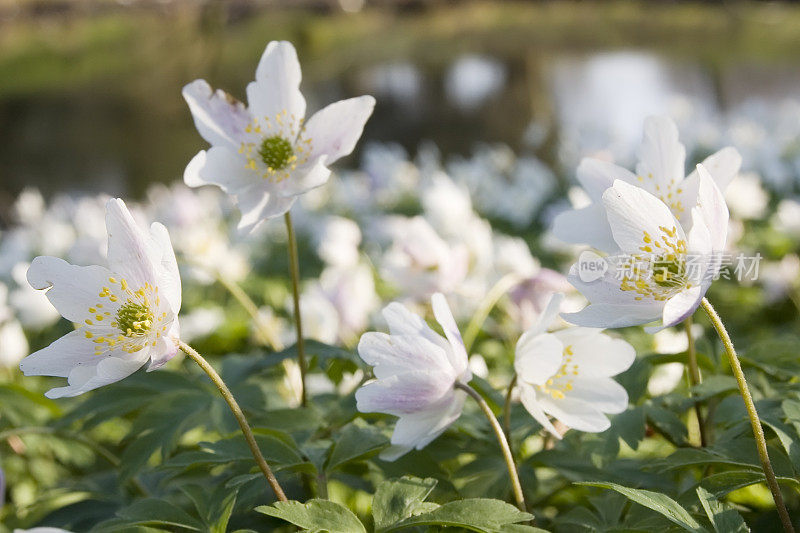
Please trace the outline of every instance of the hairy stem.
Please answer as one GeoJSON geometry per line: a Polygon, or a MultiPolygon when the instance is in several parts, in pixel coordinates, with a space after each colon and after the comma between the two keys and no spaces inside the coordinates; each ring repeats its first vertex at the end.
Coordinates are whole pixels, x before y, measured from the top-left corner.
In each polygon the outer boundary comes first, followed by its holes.
{"type": "Polygon", "coordinates": [[[285,494],[262,454],[255,439],[254,435],[241,409],[230,390],[216,371],[197,351],[182,341],[177,341],[179,348],[198,364],[216,386],[225,400],[237,421],[256,462],[266,478],[278,500],[287,501],[285,494]]]}
{"type": "Polygon", "coordinates": [[[517,375],[515,372],[508,386],[503,409],[503,427],[507,437],[510,442],[511,420],[511,404],[512,394],[517,382],[517,375]]]}
{"type": "Polygon", "coordinates": [[[292,282],[294,310],[294,314],[296,329],[298,366],[299,364],[301,383],[301,406],[307,406],[307,397],[305,381],[306,369],[305,352],[300,305],[299,285],[300,283],[299,262],[296,238],[290,213],[288,210],[284,215],[287,231],[290,267],[292,282]]]}
{"type": "Polygon", "coordinates": [[[725,348],[731,368],[735,377],[750,420],[758,452],[767,483],[772,493],[784,530],[788,533],[794,533],[794,529],[783,499],[780,489],[769,458],[766,441],[762,426],[740,363],[731,340],[726,329],[719,316],[707,299],[703,297],[702,305],[725,348]]]}
{"type": "Polygon", "coordinates": [[[476,401],[489,421],[496,436],[504,457],[509,474],[515,498],[518,508],[523,511],[527,511],[523,493],[514,459],[503,429],[489,406],[480,394],[468,385],[460,382],[456,382],[455,387],[464,391],[476,401]]]}
{"type": "MultiPolygon", "coordinates": [[[[703,381],[698,366],[694,340],[692,332],[692,318],[690,315],[684,322],[688,345],[687,351],[688,357],[687,363],[690,385],[694,388],[703,381]]],[[[701,406],[699,402],[695,402],[694,407],[697,420],[701,447],[706,447],[708,444],[707,432],[701,406]]]]}

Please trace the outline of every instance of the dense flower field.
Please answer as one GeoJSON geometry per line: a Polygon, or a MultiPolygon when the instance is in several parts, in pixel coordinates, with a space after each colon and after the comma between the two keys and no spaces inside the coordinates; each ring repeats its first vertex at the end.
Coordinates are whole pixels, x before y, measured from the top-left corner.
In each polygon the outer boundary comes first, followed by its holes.
{"type": "MultiPolygon", "coordinates": [[[[470,157],[442,158],[433,145],[423,145],[413,160],[396,144],[366,144],[358,170],[339,169],[335,161],[353,152],[375,101],[368,95],[306,111],[299,63],[290,43],[269,43],[242,104],[197,79],[183,93],[198,129],[198,153],[187,165],[183,183],[153,186],[142,202],[95,196],[46,198],[28,188],[15,200],[12,226],[0,234],[0,519],[0,531],[47,526],[73,531],[327,531],[338,533],[439,530],[448,527],[488,533],[538,531],[791,531],[800,513],[800,386],[797,381],[800,327],[800,103],[752,104],[712,117],[688,112],[644,120],[640,147],[631,154],[601,132],[564,128],[559,137],[557,169],[503,146],[479,146],[470,157]]],[[[533,124],[527,141],[534,144],[548,136],[542,125],[533,124]]]]}

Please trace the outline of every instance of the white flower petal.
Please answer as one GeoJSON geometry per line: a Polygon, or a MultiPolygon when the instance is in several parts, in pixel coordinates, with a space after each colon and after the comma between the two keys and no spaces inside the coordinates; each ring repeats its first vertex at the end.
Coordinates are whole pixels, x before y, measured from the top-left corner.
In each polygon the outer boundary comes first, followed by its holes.
{"type": "Polygon", "coordinates": [[[203,138],[213,146],[226,146],[235,150],[239,148],[240,144],[247,136],[245,129],[251,122],[251,117],[244,105],[222,90],[213,91],[209,84],[204,80],[195,80],[184,87],[182,91],[183,96],[188,104],[198,131],[203,138]]]}
{"type": "Polygon", "coordinates": [[[157,339],[156,344],[151,351],[151,356],[147,371],[150,372],[161,368],[178,353],[178,347],[174,340],[179,338],[179,332],[178,321],[176,318],[168,334],[157,339]]]}
{"type": "Polygon", "coordinates": [[[262,183],[263,179],[256,170],[246,167],[247,161],[234,150],[221,146],[211,147],[208,151],[200,151],[188,164],[184,172],[184,183],[190,187],[197,187],[205,185],[217,185],[225,192],[229,194],[236,194],[252,185],[262,183]]]}
{"type": "Polygon", "coordinates": [[[520,398],[523,405],[526,409],[542,427],[558,439],[562,439],[561,435],[550,421],[548,417],[542,408],[538,401],[536,392],[533,386],[520,385],[520,398]]]}
{"type": "Polygon", "coordinates": [[[457,375],[450,364],[445,350],[440,346],[435,344],[420,336],[390,335],[377,332],[369,332],[362,335],[358,345],[358,352],[361,359],[368,364],[374,367],[375,376],[380,379],[395,374],[430,368],[432,374],[441,375],[452,382],[457,375]]]}
{"type": "Polygon", "coordinates": [[[520,337],[516,347],[514,366],[519,378],[526,383],[542,385],[558,371],[562,364],[564,346],[555,335],[544,333],[531,335],[527,332],[520,337]]]}
{"type": "Polygon", "coordinates": [[[310,139],[312,153],[314,157],[325,155],[327,164],[331,164],[340,158],[350,154],[361,136],[366,122],[372,113],[375,105],[375,99],[371,96],[362,96],[333,103],[314,114],[305,124],[303,138],[310,139]]]}
{"type": "Polygon", "coordinates": [[[567,394],[567,399],[582,401],[601,412],[614,414],[624,412],[628,405],[628,395],[626,390],[614,380],[608,377],[595,377],[581,368],[580,374],[571,380],[573,388],[567,394]]]}
{"type": "Polygon", "coordinates": [[[237,228],[242,234],[248,234],[255,230],[260,224],[266,220],[280,216],[290,210],[297,197],[283,197],[277,194],[270,193],[257,186],[253,186],[249,191],[245,191],[237,195],[238,205],[241,211],[241,217],[239,222],[237,228]]]}
{"type": "MultiPolygon", "coordinates": [[[[539,316],[535,324],[530,328],[526,332],[523,336],[527,335],[532,337],[545,332],[552,327],[557,319],[560,308],[564,298],[564,294],[560,293],[553,293],[546,302],[544,309],[539,316]]],[[[517,346],[519,349],[519,341],[517,346]]]]}
{"type": "MultiPolygon", "coordinates": [[[[741,166],[742,158],[738,151],[732,147],[725,147],[705,159],[701,164],[710,174],[720,191],[725,191],[730,183],[736,176],[741,166]]],[[[698,178],[697,171],[695,170],[684,181],[698,178]]],[[[695,205],[693,203],[686,205],[695,205]]]]}
{"type": "Polygon", "coordinates": [[[599,328],[619,328],[640,325],[661,319],[661,308],[655,309],[635,304],[622,304],[592,303],[580,311],[573,313],[562,313],[561,317],[568,322],[579,326],[599,328]]]}
{"type": "Polygon", "coordinates": [[[698,307],[705,293],[704,287],[700,285],[696,285],[688,289],[682,291],[668,300],[664,307],[662,320],[664,324],[660,327],[669,327],[678,324],[693,314],[698,307]]]}
{"type": "Polygon", "coordinates": [[[702,165],[698,165],[697,170],[699,177],[699,188],[697,202],[697,206],[710,233],[712,249],[719,252],[724,249],[727,236],[729,213],[724,197],[709,173],[702,165]]]}
{"type": "Polygon", "coordinates": [[[40,375],[62,377],[67,377],[75,366],[93,366],[99,363],[102,357],[94,355],[94,343],[85,337],[85,332],[81,330],[76,330],[68,333],[55,341],[48,346],[29,355],[20,362],[20,370],[27,376],[40,375]]]}
{"type": "Polygon", "coordinates": [[[68,378],[69,386],[51,389],[45,395],[52,399],[76,396],[92,390],[121,380],[137,371],[147,359],[138,355],[145,350],[135,353],[136,357],[106,357],[94,366],[80,366],[73,369],[68,378]]]}
{"type": "Polygon", "coordinates": [[[400,303],[392,302],[382,310],[382,314],[389,327],[391,335],[406,336],[421,336],[446,350],[449,349],[449,344],[439,335],[430,328],[421,317],[413,313],[400,303]]]}
{"type": "Polygon", "coordinates": [[[380,412],[398,416],[427,410],[452,391],[453,379],[444,379],[440,376],[433,375],[426,370],[417,370],[382,378],[366,384],[356,391],[357,409],[362,412],[380,412]]]}
{"type": "Polygon", "coordinates": [[[539,404],[543,411],[557,419],[564,424],[573,429],[588,432],[600,432],[604,431],[610,427],[610,422],[606,416],[600,411],[584,401],[567,398],[556,400],[546,395],[540,395],[539,404]]]}
{"type": "Polygon", "coordinates": [[[283,196],[288,197],[300,195],[326,183],[330,177],[331,173],[330,169],[326,165],[327,161],[325,156],[321,156],[295,169],[288,178],[284,179],[274,186],[274,190],[283,196]]]}
{"type": "Polygon", "coordinates": [[[613,163],[593,158],[584,158],[581,161],[577,170],[577,179],[591,199],[595,202],[600,202],[604,191],[613,185],[614,181],[621,180],[632,184],[636,184],[636,176],[628,170],[613,163]]]}
{"type": "Polygon", "coordinates": [[[296,52],[292,44],[285,41],[272,41],[267,46],[261,58],[256,71],[255,82],[250,83],[247,88],[248,101],[252,115],[260,119],[267,118],[273,122],[278,114],[285,112],[284,123],[289,124],[296,124],[305,116],[306,102],[299,88],[301,80],[301,71],[296,52]]]}
{"type": "MultiPolygon", "coordinates": [[[[444,296],[440,293],[436,293],[431,296],[432,309],[436,320],[442,327],[446,337],[450,344],[451,349],[447,355],[452,355],[451,362],[452,366],[456,371],[457,375],[461,376],[464,372],[468,370],[468,356],[461,336],[451,311],[444,296]]],[[[460,378],[469,381],[472,376],[463,376],[460,378]]]]}
{"type": "Polygon", "coordinates": [[[164,225],[156,222],[151,225],[151,235],[161,251],[160,270],[157,282],[162,295],[166,298],[174,315],[177,316],[180,310],[182,298],[181,291],[181,280],[174,251],[168,231],[164,225]]]}
{"type": "MultiPolygon", "coordinates": [[[[90,315],[89,309],[96,305],[99,300],[98,294],[104,285],[108,285],[109,279],[113,274],[106,268],[94,265],[85,267],[72,265],[61,259],[47,256],[41,256],[34,259],[28,270],[27,279],[31,286],[36,289],[47,289],[45,294],[51,303],[63,317],[73,322],[82,324],[90,315]]],[[[113,303],[107,302],[107,310],[113,311],[113,303]]]]}
{"type": "Polygon", "coordinates": [[[636,357],[635,349],[628,343],[621,339],[614,338],[602,333],[601,329],[578,327],[562,329],[555,334],[565,347],[570,347],[572,352],[572,363],[579,365],[581,375],[600,377],[607,377],[616,375],[630,368],[636,357]]]}
{"type": "Polygon", "coordinates": [[[605,208],[601,201],[579,209],[572,209],[559,213],[553,221],[551,230],[554,236],[564,242],[576,244],[584,243],[603,251],[610,253],[618,249],[609,225],[605,208]]]}
{"type": "Polygon", "coordinates": [[[111,271],[124,277],[134,290],[141,288],[147,283],[157,286],[157,278],[154,265],[160,264],[161,254],[151,237],[140,227],[136,223],[122,200],[118,199],[110,199],[106,205],[106,224],[108,235],[108,261],[111,271]]]}
{"type": "Polygon", "coordinates": [[[656,116],[645,119],[643,141],[639,151],[639,162],[637,166],[637,175],[643,178],[642,184],[651,192],[655,192],[655,185],[659,186],[662,191],[672,190],[684,178],[685,164],[685,149],[678,139],[678,131],[674,122],[666,116],[656,116]]]}
{"type": "Polygon", "coordinates": [[[461,414],[466,396],[462,390],[454,391],[443,400],[440,405],[433,409],[401,416],[397,422],[391,439],[392,445],[409,446],[418,449],[422,449],[436,438],[450,426],[461,414]]]}

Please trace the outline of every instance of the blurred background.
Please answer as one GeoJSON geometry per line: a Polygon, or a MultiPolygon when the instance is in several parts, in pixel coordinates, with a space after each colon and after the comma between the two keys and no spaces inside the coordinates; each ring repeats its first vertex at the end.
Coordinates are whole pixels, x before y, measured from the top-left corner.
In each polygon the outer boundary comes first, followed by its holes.
{"type": "Polygon", "coordinates": [[[606,150],[619,160],[630,156],[640,138],[643,117],[653,113],[667,113],[677,120],[686,146],[752,141],[753,131],[741,132],[742,139],[719,139],[736,127],[718,123],[732,112],[739,116],[751,110],[783,117],[800,96],[800,6],[782,3],[706,2],[530,2],[361,0],[205,1],[173,0],[0,0],[0,220],[8,224],[10,204],[25,186],[39,187],[47,198],[57,193],[98,192],[140,198],[150,183],[180,180],[185,164],[202,144],[179,91],[185,83],[201,77],[241,98],[267,41],[288,38],[298,47],[310,112],[338,98],[367,93],[377,96],[378,107],[365,132],[365,141],[396,141],[413,156],[422,142],[431,140],[445,156],[470,153],[477,143],[503,142],[516,151],[529,151],[562,177],[570,177],[579,156],[606,150]]]}

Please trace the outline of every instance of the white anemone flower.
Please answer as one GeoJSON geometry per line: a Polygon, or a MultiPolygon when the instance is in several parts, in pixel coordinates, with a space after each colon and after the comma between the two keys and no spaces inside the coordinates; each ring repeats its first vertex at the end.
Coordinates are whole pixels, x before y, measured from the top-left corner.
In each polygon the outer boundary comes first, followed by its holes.
{"type": "Polygon", "coordinates": [[[443,329],[446,339],[435,332],[419,317],[398,303],[391,303],[382,311],[391,333],[368,332],[362,336],[358,346],[359,355],[368,364],[372,365],[376,379],[360,388],[356,393],[357,407],[360,412],[381,412],[399,417],[391,440],[392,446],[380,455],[384,460],[394,460],[413,449],[422,449],[448,428],[461,414],[466,394],[455,387],[456,382],[466,383],[472,379],[465,347],[452,314],[443,295],[437,292],[431,299],[434,316],[443,329]]]}
{"type": "Polygon", "coordinates": [[[193,187],[209,184],[216,185],[235,198],[242,214],[239,229],[249,233],[263,220],[281,215],[289,210],[298,196],[325,183],[330,175],[329,165],[352,152],[374,107],[375,101],[370,95],[340,101],[327,106],[305,121],[306,101],[299,89],[301,72],[295,49],[291,43],[273,41],[268,44],[257,68],[255,78],[247,87],[248,107],[221,90],[214,91],[205,80],[197,80],[185,86],[183,92],[200,135],[211,144],[211,149],[198,152],[184,172],[184,183],[193,187]]]}
{"type": "Polygon", "coordinates": [[[624,340],[616,339],[602,333],[602,329],[571,327],[550,333],[546,332],[557,318],[563,295],[555,294],[537,323],[520,337],[516,347],[515,366],[521,401],[530,414],[548,431],[558,438],[562,436],[548,417],[553,417],[570,428],[587,432],[603,432],[611,426],[606,414],[616,414],[624,411],[628,404],[627,391],[611,378],[631,367],[636,357],[634,348],[624,340]]]}
{"type": "Polygon", "coordinates": [[[570,281],[591,303],[579,312],[561,315],[568,321],[579,326],[616,328],[656,322],[654,326],[646,329],[652,332],[680,323],[696,310],[718,271],[727,236],[729,213],[721,192],[702,165],[698,165],[699,182],[697,204],[692,211],[692,227],[687,236],[680,222],[663,202],[643,189],[618,180],[603,195],[603,201],[615,243],[623,253],[606,262],[611,265],[600,277],[586,278],[582,260],[571,267],[569,277],[570,281]]]}
{"type": "Polygon", "coordinates": [[[158,223],[152,224],[149,234],[137,225],[122,200],[112,198],[106,206],[106,223],[108,235],[108,268],[101,266],[75,266],[55,257],[41,256],[34,259],[28,271],[28,282],[36,289],[46,290],[46,296],[63,317],[76,324],[76,329],[46,347],[26,357],[19,366],[26,375],[44,375],[68,378],[68,386],[52,389],[45,394],[50,398],[71,397],[125,378],[150,361],[148,371],[162,367],[176,352],[179,332],[177,316],[181,305],[181,285],[174,253],[166,227],[158,223]]]}
{"type": "MultiPolygon", "coordinates": [[[[605,252],[612,253],[620,251],[607,216],[603,193],[618,180],[640,188],[663,202],[686,230],[692,225],[691,213],[698,201],[699,176],[696,170],[685,177],[685,149],[678,139],[678,130],[673,121],[666,117],[650,117],[645,121],[643,141],[639,151],[639,159],[635,174],[617,165],[600,159],[584,158],[577,169],[577,178],[593,203],[579,209],[572,209],[559,214],[553,222],[552,232],[561,241],[576,244],[587,244],[605,252]]],[[[710,174],[718,188],[724,192],[739,170],[741,163],[741,156],[733,147],[725,147],[707,158],[701,163],[710,174]]]]}

